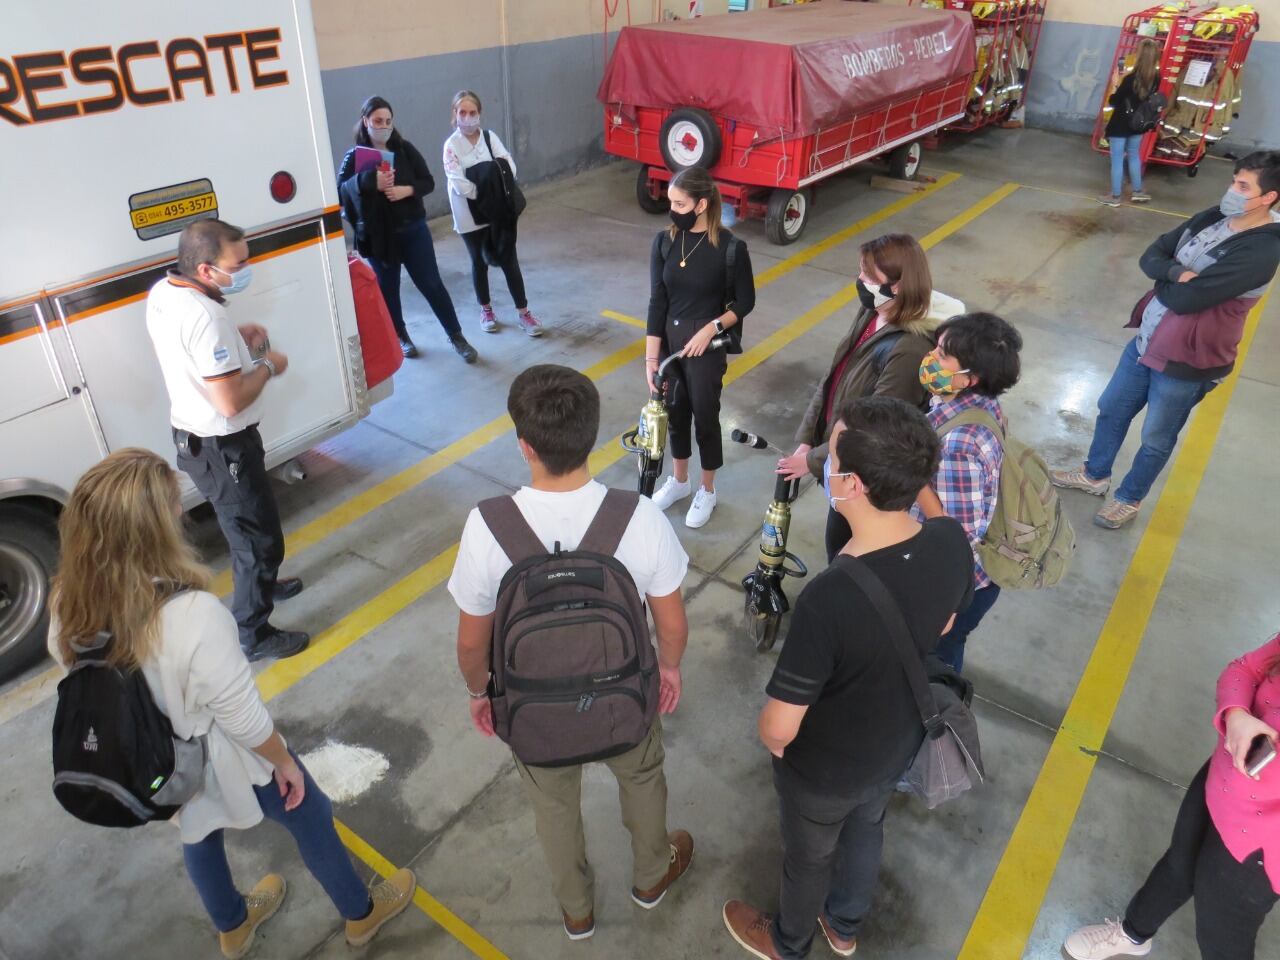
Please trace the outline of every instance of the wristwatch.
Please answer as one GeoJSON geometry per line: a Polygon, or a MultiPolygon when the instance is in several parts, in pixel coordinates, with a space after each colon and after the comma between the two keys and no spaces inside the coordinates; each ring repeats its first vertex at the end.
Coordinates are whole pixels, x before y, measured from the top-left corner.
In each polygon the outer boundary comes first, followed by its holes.
{"type": "Polygon", "coordinates": [[[716,318],[713,322],[715,328],[718,334],[722,334],[726,331],[720,319],[716,318]]]}
{"type": "Polygon", "coordinates": [[[277,376],[277,371],[273,362],[268,358],[264,356],[259,358],[254,361],[254,366],[265,366],[268,370],[271,377],[277,376]]]}

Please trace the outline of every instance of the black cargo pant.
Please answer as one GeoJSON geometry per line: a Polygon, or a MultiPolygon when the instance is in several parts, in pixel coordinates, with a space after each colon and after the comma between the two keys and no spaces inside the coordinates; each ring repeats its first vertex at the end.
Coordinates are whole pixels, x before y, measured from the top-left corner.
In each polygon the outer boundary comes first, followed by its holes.
{"type": "MultiPolygon", "coordinates": [[[[669,436],[672,459],[685,460],[691,458],[693,438],[697,441],[701,470],[713,471],[723,467],[723,451],[720,418],[720,401],[727,364],[727,356],[723,350],[708,351],[701,356],[675,360],[668,367],[669,436]]],[[[698,330],[708,322],[668,319],[665,340],[668,355],[680,351],[698,330]]]]}
{"type": "Polygon", "coordinates": [[[177,463],[212,506],[229,547],[234,585],[232,611],[238,624],[241,647],[250,648],[268,628],[278,571],[284,556],[284,541],[276,501],[266,472],[262,440],[256,425],[222,437],[202,437],[174,428],[173,434],[177,452],[177,463]]]}

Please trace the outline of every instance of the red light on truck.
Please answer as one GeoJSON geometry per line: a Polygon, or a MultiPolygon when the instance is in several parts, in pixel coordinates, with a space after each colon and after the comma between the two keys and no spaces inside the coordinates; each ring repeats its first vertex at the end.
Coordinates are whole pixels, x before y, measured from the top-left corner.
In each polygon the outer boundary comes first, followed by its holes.
{"type": "Polygon", "coordinates": [[[270,192],[273,199],[280,203],[287,203],[295,197],[297,190],[296,180],[289,172],[279,171],[273,175],[270,181],[270,192]]]}

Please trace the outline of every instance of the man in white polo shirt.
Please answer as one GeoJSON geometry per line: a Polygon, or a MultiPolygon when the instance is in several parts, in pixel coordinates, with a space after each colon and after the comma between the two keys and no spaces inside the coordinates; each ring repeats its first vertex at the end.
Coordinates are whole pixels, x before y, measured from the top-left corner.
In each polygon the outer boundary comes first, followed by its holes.
{"type": "Polygon", "coordinates": [[[147,327],[163,372],[171,403],[171,417],[178,464],[213,507],[230,549],[234,584],[232,611],[238,623],[241,645],[250,661],[293,656],[309,644],[307,633],[280,630],[268,623],[275,601],[298,595],[303,585],[299,578],[277,579],[285,545],[276,503],[266,471],[263,446],[257,427],[263,411],[262,393],[267,381],[286,372],[287,356],[270,348],[266,330],[256,324],[235,325],[228,314],[225,297],[243,291],[250,283],[249,249],[242,230],[213,218],[188,225],[180,235],[177,267],[151,289],[147,304],[147,327]]]}

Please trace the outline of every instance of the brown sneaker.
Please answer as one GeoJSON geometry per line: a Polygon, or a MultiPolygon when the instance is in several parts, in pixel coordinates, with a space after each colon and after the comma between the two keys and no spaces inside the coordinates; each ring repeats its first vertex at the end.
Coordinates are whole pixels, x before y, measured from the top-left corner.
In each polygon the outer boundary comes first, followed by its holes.
{"type": "Polygon", "coordinates": [[[583,920],[572,920],[568,914],[562,911],[562,916],[565,933],[571,941],[580,941],[588,939],[593,936],[595,931],[594,916],[592,912],[583,920]]]}
{"type": "Polygon", "coordinates": [[[1108,529],[1117,529],[1130,522],[1136,517],[1140,509],[1140,504],[1132,504],[1117,500],[1113,500],[1108,503],[1094,516],[1094,524],[1108,529]]]}
{"type": "Polygon", "coordinates": [[[372,909],[365,918],[358,920],[348,920],[346,924],[346,940],[350,946],[361,946],[368,943],[388,921],[400,914],[411,902],[416,889],[416,877],[410,869],[402,868],[387,879],[380,882],[370,890],[372,909]]]}
{"type": "Polygon", "coordinates": [[[856,938],[845,938],[840,936],[830,925],[824,915],[819,915],[819,924],[822,932],[833,952],[840,956],[845,957],[853,956],[856,950],[857,942],[856,938]]]}
{"type": "Polygon", "coordinates": [[[284,878],[276,874],[269,874],[261,880],[245,898],[247,913],[246,920],[234,930],[218,934],[223,956],[231,960],[236,960],[248,953],[253,943],[257,928],[273,916],[282,904],[287,888],[284,878]]]}
{"type": "Polygon", "coordinates": [[[1075,470],[1049,470],[1049,479],[1053,485],[1062,488],[1079,490],[1095,496],[1104,496],[1110,488],[1110,479],[1095,480],[1089,477],[1086,470],[1082,467],[1075,470]]]}
{"type": "Polygon", "coordinates": [[[677,881],[689,868],[693,859],[694,843],[688,831],[678,830],[669,834],[670,852],[670,863],[667,874],[656,886],[647,890],[632,888],[632,900],[644,909],[653,909],[660,903],[669,887],[677,881]]]}
{"type": "Polygon", "coordinates": [[[731,900],[725,903],[722,911],[724,923],[734,940],[748,952],[761,960],[783,960],[775,947],[771,931],[774,921],[772,917],[741,901],[731,900]]]}

